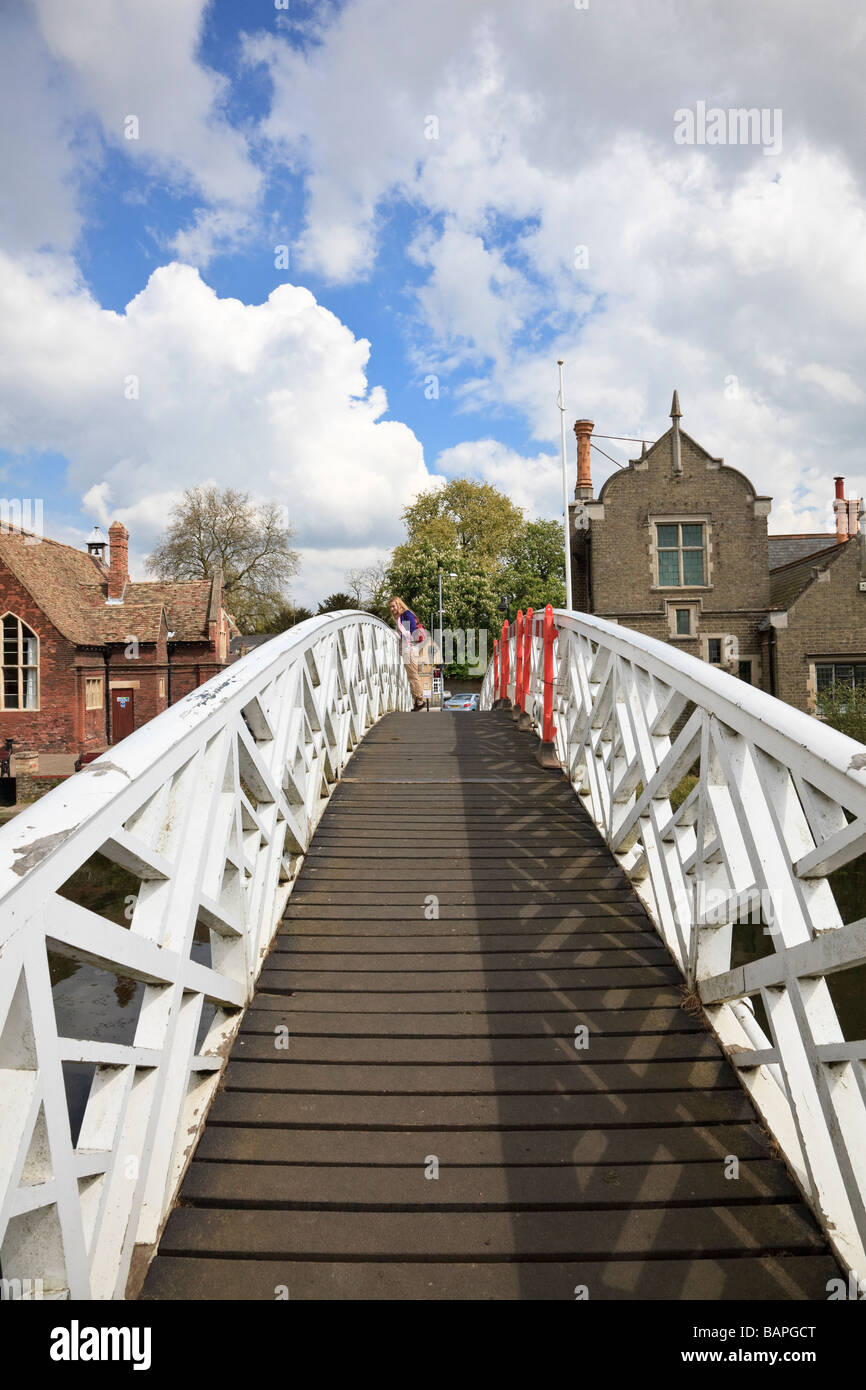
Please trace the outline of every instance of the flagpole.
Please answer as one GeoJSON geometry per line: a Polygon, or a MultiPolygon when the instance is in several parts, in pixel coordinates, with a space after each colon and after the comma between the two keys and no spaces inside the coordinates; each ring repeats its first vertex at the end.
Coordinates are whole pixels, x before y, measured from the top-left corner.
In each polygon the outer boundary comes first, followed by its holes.
{"type": "Polygon", "coordinates": [[[569,514],[565,414],[563,379],[563,359],[558,359],[557,363],[559,371],[559,386],[558,403],[561,419],[561,439],[564,543],[566,587],[566,606],[569,611],[573,609],[571,547],[569,514]]]}

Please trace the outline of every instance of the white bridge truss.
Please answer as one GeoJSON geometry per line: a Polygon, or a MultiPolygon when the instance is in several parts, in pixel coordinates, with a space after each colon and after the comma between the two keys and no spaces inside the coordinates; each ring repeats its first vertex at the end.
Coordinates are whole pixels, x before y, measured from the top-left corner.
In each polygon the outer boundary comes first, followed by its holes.
{"type": "MultiPolygon", "coordinates": [[[[694,993],[840,1259],[862,1280],[866,1279],[866,1040],[844,1038],[826,977],[866,963],[866,916],[843,925],[827,875],[866,853],[866,747],[717,668],[633,630],[589,616],[557,610],[553,707],[556,754],[573,788],[639,895],[694,993]],[[732,968],[733,927],[755,903],[762,907],[767,955],[732,968]],[[698,779],[676,810],[670,796],[691,770],[698,779]],[[759,1022],[753,1001],[760,998],[768,1030],[759,1022]]],[[[526,709],[540,731],[543,709],[541,614],[534,621],[526,709]]],[[[489,708],[498,695],[491,662],[482,691],[481,708],[489,708]]],[[[514,699],[515,637],[511,629],[509,698],[514,699]]]]}
{"type": "Polygon", "coordinates": [[[139,730],[23,812],[0,831],[0,1265],[9,1287],[40,1288],[45,1297],[122,1298],[146,1265],[177,1191],[236,1031],[317,823],[350,753],[383,713],[412,706],[396,633],[368,614],[343,612],[310,620],[267,642],[139,730]],[[100,1042],[85,1016],[71,1038],[57,1028],[48,951],[144,986],[133,1043],[100,1042]],[[58,890],[97,852],[139,880],[122,926],[60,894],[58,890]],[[74,1146],[64,1081],[64,1063],[95,1065],[80,1131],[74,1146]],[[195,958],[194,940],[209,949],[210,963],[195,958]]]}

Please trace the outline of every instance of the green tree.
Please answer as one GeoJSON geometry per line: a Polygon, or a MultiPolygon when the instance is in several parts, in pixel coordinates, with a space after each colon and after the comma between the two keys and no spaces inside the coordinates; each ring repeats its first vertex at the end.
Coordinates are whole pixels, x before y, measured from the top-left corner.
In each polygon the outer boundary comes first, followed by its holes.
{"type": "Polygon", "coordinates": [[[550,603],[555,607],[563,607],[566,601],[563,529],[557,520],[535,520],[527,523],[508,548],[505,565],[499,579],[502,591],[510,596],[510,606],[512,618],[518,607],[524,611],[530,606],[537,612],[550,603]]]}
{"type": "Polygon", "coordinates": [[[402,514],[407,530],[409,544],[416,545],[424,541],[442,551],[453,550],[480,563],[496,567],[502,564],[509,547],[517,538],[524,524],[524,512],[492,485],[466,478],[451,479],[444,487],[420,493],[402,514]]]}
{"type": "Polygon", "coordinates": [[[817,699],[818,712],[826,722],[858,742],[866,745],[866,689],[859,687],[854,688],[837,683],[832,689],[820,692],[817,699]]]}
{"type": "Polygon", "coordinates": [[[360,606],[351,595],[341,592],[335,592],[321,602],[317,610],[317,616],[345,609],[356,609],[360,606]]]}
{"type": "Polygon", "coordinates": [[[225,604],[242,631],[265,631],[286,602],[288,583],[299,567],[298,553],[291,549],[292,530],[287,522],[284,508],[272,502],[256,504],[248,493],[229,488],[221,491],[216,486],[197,486],[186,490],[169,517],[168,527],[146,562],[148,571],[160,579],[178,581],[209,579],[219,567],[223,572],[225,604]]]}
{"type": "Polygon", "coordinates": [[[426,540],[416,544],[406,543],[396,548],[386,574],[389,596],[399,595],[427,628],[432,618],[437,628],[439,620],[439,573],[442,569],[443,619],[446,628],[489,632],[488,652],[492,650],[491,640],[502,624],[497,611],[499,595],[490,569],[470,558],[455,547],[440,549],[426,540]]]}
{"type": "Polygon", "coordinates": [[[314,616],[312,610],[303,606],[291,604],[284,604],[273,617],[266,628],[259,630],[276,633],[284,631],[314,616]]]}

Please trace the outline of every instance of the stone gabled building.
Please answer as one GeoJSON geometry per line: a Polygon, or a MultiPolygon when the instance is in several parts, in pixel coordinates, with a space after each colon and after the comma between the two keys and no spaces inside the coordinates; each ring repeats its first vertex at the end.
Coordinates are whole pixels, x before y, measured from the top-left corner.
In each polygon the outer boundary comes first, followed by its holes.
{"type": "Polygon", "coordinates": [[[860,531],[859,500],[843,498],[843,479],[836,481],[836,532],[770,537],[768,527],[772,498],[758,493],[747,476],[715,457],[681,428],[681,412],[676,391],[671,408],[671,428],[625,468],[611,475],[595,498],[589,456],[594,425],[589,419],[576,421],[578,475],[571,515],[574,606],[676,645],[802,708],[813,711],[817,691],[838,682],[866,684],[866,537],[860,531]]]}
{"type": "Polygon", "coordinates": [[[0,749],[11,738],[13,747],[12,771],[63,775],[73,770],[75,763],[96,756],[224,668],[234,626],[224,607],[223,581],[220,572],[206,580],[177,583],[132,581],[128,572],[128,531],[117,521],[109,528],[110,556],[105,538],[95,531],[85,551],[11,527],[0,529],[0,625],[2,629],[2,680],[0,684],[0,749]]]}

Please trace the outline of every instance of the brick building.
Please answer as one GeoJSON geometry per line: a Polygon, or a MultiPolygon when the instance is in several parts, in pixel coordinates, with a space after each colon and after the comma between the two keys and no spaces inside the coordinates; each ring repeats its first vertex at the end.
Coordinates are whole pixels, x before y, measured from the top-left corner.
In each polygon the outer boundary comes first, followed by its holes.
{"type": "Polygon", "coordinates": [[[77,759],[89,760],[224,668],[234,626],[223,606],[223,584],[220,572],[206,580],[177,583],[131,581],[128,571],[128,531],[116,521],[109,529],[110,555],[106,561],[106,541],[96,530],[84,551],[7,526],[0,531],[0,622],[2,626],[2,681],[0,685],[0,750],[10,738],[13,743],[13,772],[62,774],[72,771],[77,759]]]}
{"type": "Polygon", "coordinates": [[[835,683],[866,685],[866,535],[860,529],[859,500],[844,498],[843,479],[836,479],[836,532],[772,536],[767,533],[772,498],[757,493],[749,478],[712,455],[683,430],[676,391],[671,408],[672,427],[627,467],[611,475],[595,498],[589,464],[593,421],[576,421],[578,472],[571,518],[574,607],[621,623],[678,646],[806,710],[814,710],[816,692],[835,683]]]}

